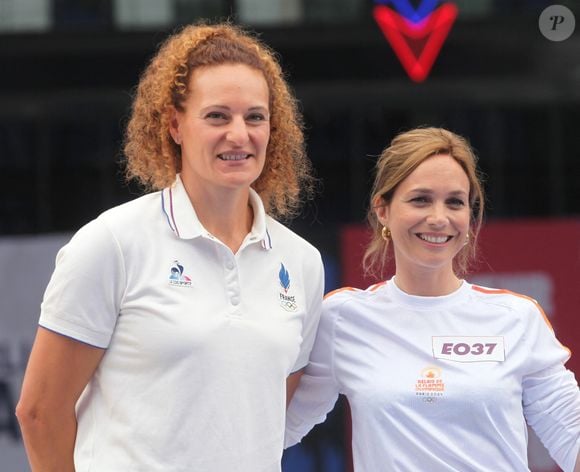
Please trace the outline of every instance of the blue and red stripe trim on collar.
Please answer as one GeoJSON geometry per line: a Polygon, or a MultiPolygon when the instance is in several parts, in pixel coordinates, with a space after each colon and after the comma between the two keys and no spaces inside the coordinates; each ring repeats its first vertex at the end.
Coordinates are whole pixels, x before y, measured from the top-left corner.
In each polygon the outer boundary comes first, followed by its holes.
{"type": "Polygon", "coordinates": [[[179,231],[176,224],[173,209],[173,197],[171,188],[168,188],[161,191],[161,196],[162,210],[166,217],[170,229],[176,233],[178,237],[180,236],[179,231]],[[169,214],[167,210],[165,203],[165,191],[169,192],[169,214]]]}

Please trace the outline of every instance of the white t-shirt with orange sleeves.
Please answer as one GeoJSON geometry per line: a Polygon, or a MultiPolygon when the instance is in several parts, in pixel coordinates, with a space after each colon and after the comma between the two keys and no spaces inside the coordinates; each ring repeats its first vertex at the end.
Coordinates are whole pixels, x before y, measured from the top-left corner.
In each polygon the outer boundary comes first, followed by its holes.
{"type": "Polygon", "coordinates": [[[534,430],[562,469],[572,472],[580,446],[580,395],[574,375],[563,366],[571,354],[557,340],[539,305],[532,299],[503,290],[488,289],[463,282],[460,288],[450,295],[438,297],[411,296],[399,289],[393,279],[365,290],[340,289],[325,298],[319,330],[308,366],[287,413],[286,447],[296,443],[316,424],[323,421],[340,393],[346,396],[351,409],[354,470],[358,472],[474,471],[507,472],[527,471],[527,422],[534,430]]]}
{"type": "Polygon", "coordinates": [[[306,365],[318,323],[323,291],[323,265],[317,249],[266,214],[259,196],[252,191],[249,198],[254,212],[253,227],[236,254],[212,235],[200,223],[179,177],[173,186],[110,209],[78,231],[57,256],[57,265],[44,297],[39,325],[75,339],[107,350],[77,406],[78,429],[74,455],[76,472],[279,472],[283,447],[287,376],[306,365]]]}

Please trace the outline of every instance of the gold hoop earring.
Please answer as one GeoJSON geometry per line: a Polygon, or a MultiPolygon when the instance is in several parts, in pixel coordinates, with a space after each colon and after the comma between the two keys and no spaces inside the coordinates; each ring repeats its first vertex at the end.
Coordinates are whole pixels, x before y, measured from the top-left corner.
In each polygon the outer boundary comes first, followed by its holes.
{"type": "Polygon", "coordinates": [[[464,245],[465,246],[469,244],[470,238],[469,231],[466,235],[464,245]]]}
{"type": "Polygon", "coordinates": [[[381,233],[382,238],[386,241],[388,241],[390,238],[391,240],[391,233],[389,229],[385,226],[383,226],[381,233]]]}

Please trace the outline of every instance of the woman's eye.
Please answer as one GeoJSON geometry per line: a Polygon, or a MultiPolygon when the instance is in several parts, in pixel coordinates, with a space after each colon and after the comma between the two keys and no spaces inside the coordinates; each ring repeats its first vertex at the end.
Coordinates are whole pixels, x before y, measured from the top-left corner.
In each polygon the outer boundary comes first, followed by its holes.
{"type": "Polygon", "coordinates": [[[206,114],[206,118],[209,119],[213,120],[226,119],[226,115],[220,112],[210,112],[206,114]]]}
{"type": "Polygon", "coordinates": [[[448,200],[448,204],[451,206],[456,207],[462,207],[466,204],[465,203],[463,200],[453,198],[455,199],[448,200]]]}
{"type": "Polygon", "coordinates": [[[251,114],[246,118],[250,121],[257,122],[264,121],[266,120],[266,116],[260,113],[254,113],[252,114],[251,114]]]}
{"type": "Polygon", "coordinates": [[[428,203],[428,198],[423,196],[418,196],[420,197],[415,197],[411,199],[411,203],[412,202],[420,204],[428,203]]]}

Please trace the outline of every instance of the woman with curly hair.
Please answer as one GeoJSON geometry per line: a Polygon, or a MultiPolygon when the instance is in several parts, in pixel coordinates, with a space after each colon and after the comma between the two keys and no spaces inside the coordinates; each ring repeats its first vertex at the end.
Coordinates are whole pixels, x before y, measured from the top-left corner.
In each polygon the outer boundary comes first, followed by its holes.
{"type": "Polygon", "coordinates": [[[58,254],[56,268],[44,296],[37,335],[26,372],[17,413],[32,471],[47,471],[279,471],[282,452],[285,409],[309,356],[318,321],[323,289],[323,269],[319,251],[274,219],[293,216],[313,183],[305,153],[301,123],[296,104],[272,51],[250,34],[230,24],[188,26],[166,40],[145,71],[139,83],[127,131],[125,150],[128,176],[137,179],[153,192],[104,213],[81,229],[58,254]]]}
{"type": "Polygon", "coordinates": [[[287,412],[287,446],[299,441],[315,423],[322,422],[340,394],[345,394],[352,412],[352,445],[355,472],[474,471],[528,472],[527,441],[529,424],[564,472],[580,471],[580,462],[576,466],[580,444],[580,393],[573,373],[564,367],[571,353],[559,343],[539,304],[528,297],[504,290],[476,286],[463,279],[472,260],[483,215],[484,195],[473,150],[465,139],[443,128],[419,128],[399,134],[378,158],[368,214],[372,237],[362,264],[369,272],[382,276],[387,258],[394,256],[395,275],[364,290],[344,287],[325,297],[320,325],[310,360],[287,412]]]}

